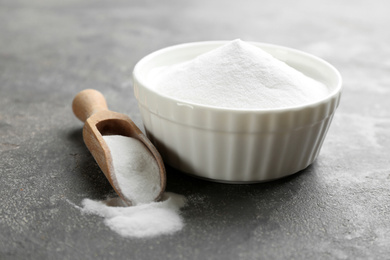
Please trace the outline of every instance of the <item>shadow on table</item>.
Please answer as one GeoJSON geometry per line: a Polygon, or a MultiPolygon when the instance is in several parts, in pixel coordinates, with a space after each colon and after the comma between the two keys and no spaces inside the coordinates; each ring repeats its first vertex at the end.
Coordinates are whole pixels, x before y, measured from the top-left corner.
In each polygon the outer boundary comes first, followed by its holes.
{"type": "Polygon", "coordinates": [[[82,193],[86,197],[97,200],[97,199],[101,200],[115,195],[115,192],[108,181],[84,143],[82,135],[82,128],[76,128],[70,131],[69,131],[67,136],[68,140],[72,142],[75,147],[76,152],[71,154],[75,161],[75,167],[73,168],[72,175],[73,183],[72,188],[77,192],[82,193]]]}
{"type": "Polygon", "coordinates": [[[241,239],[245,236],[250,236],[253,230],[261,229],[270,231],[275,230],[280,230],[282,226],[288,226],[289,218],[296,218],[296,216],[300,216],[300,212],[317,207],[316,203],[316,199],[312,200],[313,194],[318,188],[318,182],[314,164],[296,174],[273,181],[254,184],[230,184],[218,183],[192,177],[167,166],[167,191],[171,191],[183,195],[187,198],[187,207],[183,210],[183,214],[189,226],[207,230],[214,233],[219,229],[223,233],[224,231],[231,241],[236,241],[235,234],[242,234],[241,239]]]}

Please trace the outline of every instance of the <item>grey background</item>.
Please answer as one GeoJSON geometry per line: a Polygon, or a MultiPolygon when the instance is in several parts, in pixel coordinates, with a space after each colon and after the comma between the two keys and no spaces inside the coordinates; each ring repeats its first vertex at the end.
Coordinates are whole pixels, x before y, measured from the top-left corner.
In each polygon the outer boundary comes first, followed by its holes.
{"type": "Polygon", "coordinates": [[[390,254],[390,62],[390,2],[383,0],[314,1],[310,0],[236,1],[209,0],[186,1],[98,1],[0,0],[0,259],[387,259],[390,254]],[[84,198],[101,199],[114,193],[83,143],[81,133],[82,124],[72,114],[71,103],[75,94],[84,88],[95,88],[104,93],[111,109],[128,115],[142,128],[142,123],[133,93],[131,73],[136,62],[148,53],[167,46],[186,42],[208,40],[231,40],[237,39],[283,45],[312,53],[328,61],[340,70],[344,81],[344,90],[341,103],[319,157],[314,164],[301,173],[275,182],[250,185],[228,185],[209,182],[189,177],[168,167],[168,191],[186,195],[189,204],[182,212],[186,225],[180,232],[151,239],[125,239],[110,230],[99,216],[82,214],[77,207],[84,198]]]}

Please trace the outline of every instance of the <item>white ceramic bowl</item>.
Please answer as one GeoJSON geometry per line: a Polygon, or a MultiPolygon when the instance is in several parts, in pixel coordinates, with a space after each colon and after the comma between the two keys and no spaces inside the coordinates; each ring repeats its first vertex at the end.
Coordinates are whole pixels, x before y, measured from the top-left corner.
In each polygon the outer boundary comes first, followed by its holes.
{"type": "Polygon", "coordinates": [[[161,154],[167,164],[183,172],[196,176],[216,181],[237,183],[258,182],[276,179],[292,174],[304,169],[312,163],[317,157],[336,109],[340,101],[342,80],[338,71],[328,63],[307,53],[284,47],[260,43],[252,43],[275,57],[307,75],[327,85],[329,89],[329,95],[317,102],[289,108],[249,110],[220,108],[191,103],[183,100],[178,100],[156,92],[147,83],[146,79],[150,70],[157,67],[169,65],[192,59],[202,53],[209,51],[227,42],[220,41],[181,44],[162,49],[152,53],[140,60],[135,67],[133,72],[134,90],[142,117],[146,133],[161,154]]]}

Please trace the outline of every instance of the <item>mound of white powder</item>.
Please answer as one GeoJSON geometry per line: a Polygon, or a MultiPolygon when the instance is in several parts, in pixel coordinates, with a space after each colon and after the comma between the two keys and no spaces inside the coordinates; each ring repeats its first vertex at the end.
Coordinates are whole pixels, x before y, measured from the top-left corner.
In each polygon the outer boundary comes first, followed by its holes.
{"type": "Polygon", "coordinates": [[[152,237],[174,233],[182,229],[184,225],[183,219],[180,214],[180,208],[184,206],[186,202],[184,196],[172,193],[166,192],[160,202],[154,202],[136,205],[137,206],[126,207],[123,201],[119,198],[115,198],[103,201],[97,201],[86,199],[82,200],[83,208],[80,209],[86,213],[99,215],[104,218],[104,222],[109,228],[123,237],[144,238],[152,237]]]}
{"type": "Polygon", "coordinates": [[[317,101],[328,94],[328,90],[325,85],[307,76],[272,56],[258,47],[240,40],[235,40],[186,62],[169,66],[152,69],[148,77],[149,82],[159,93],[187,102],[218,107],[241,109],[267,109],[297,106],[317,101]]]}
{"type": "Polygon", "coordinates": [[[140,203],[147,203],[153,201],[159,194],[161,190],[160,179],[160,174],[158,165],[155,159],[142,142],[134,138],[118,135],[105,135],[103,138],[108,146],[112,157],[113,168],[117,181],[116,185],[120,188],[125,197],[132,201],[133,205],[136,205],[140,203]]]}

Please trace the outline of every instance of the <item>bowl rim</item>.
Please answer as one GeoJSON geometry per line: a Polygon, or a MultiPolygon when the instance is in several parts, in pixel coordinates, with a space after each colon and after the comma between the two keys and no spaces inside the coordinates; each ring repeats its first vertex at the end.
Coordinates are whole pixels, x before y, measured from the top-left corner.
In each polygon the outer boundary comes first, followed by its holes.
{"type": "MultiPolygon", "coordinates": [[[[230,42],[229,40],[217,40],[215,41],[202,41],[182,43],[173,45],[159,49],[150,53],[139,60],[134,67],[132,74],[133,78],[133,86],[135,91],[136,86],[135,82],[138,82],[142,87],[147,89],[154,94],[181,106],[188,106],[192,108],[205,109],[223,112],[224,111],[238,112],[263,113],[276,112],[281,113],[289,111],[299,110],[330,102],[332,99],[341,94],[342,90],[342,78],[340,72],[332,65],[328,62],[312,54],[289,47],[273,44],[261,42],[245,41],[258,47],[271,48],[284,51],[306,57],[315,61],[316,62],[326,66],[333,74],[336,80],[335,88],[324,97],[319,100],[313,102],[305,103],[301,105],[275,108],[234,108],[214,106],[197,103],[175,98],[157,91],[147,83],[144,77],[139,76],[142,66],[153,60],[156,56],[163,55],[176,49],[190,48],[192,47],[206,45],[214,45],[217,47],[223,44],[230,42]]],[[[137,94],[136,97],[138,99],[137,94]]]]}

